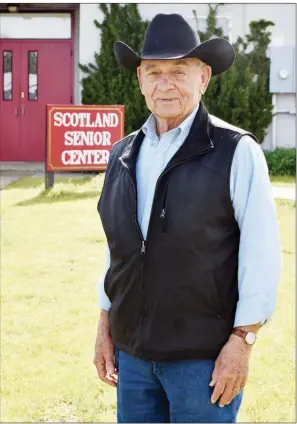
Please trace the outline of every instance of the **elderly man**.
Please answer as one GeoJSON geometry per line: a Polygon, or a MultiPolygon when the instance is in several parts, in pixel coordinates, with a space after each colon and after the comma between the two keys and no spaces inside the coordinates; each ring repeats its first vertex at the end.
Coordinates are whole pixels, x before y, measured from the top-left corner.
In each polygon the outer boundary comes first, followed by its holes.
{"type": "Polygon", "coordinates": [[[254,136],[208,114],[201,99],[212,76],[226,71],[234,63],[234,50],[228,41],[217,37],[201,44],[196,34],[181,16],[159,14],[151,22],[146,32],[142,57],[122,42],[115,42],[115,53],[122,66],[137,73],[141,91],[152,114],[140,129],[113,145],[98,208],[109,247],[107,271],[101,287],[101,311],[95,348],[94,362],[101,380],[117,388],[117,422],[235,422],[248,376],[249,360],[259,327],[273,314],[280,271],[280,253],[276,212],[264,155],[254,136]]]}

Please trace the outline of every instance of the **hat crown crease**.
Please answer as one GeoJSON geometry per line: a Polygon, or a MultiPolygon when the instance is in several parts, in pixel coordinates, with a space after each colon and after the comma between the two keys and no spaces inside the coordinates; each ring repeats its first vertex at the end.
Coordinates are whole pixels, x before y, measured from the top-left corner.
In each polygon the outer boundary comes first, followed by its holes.
{"type": "Polygon", "coordinates": [[[181,16],[175,14],[169,15],[158,14],[152,21],[148,27],[144,39],[144,43],[142,53],[144,55],[148,55],[153,53],[162,53],[163,55],[167,53],[171,55],[181,55],[181,52],[185,54],[200,44],[199,36],[181,16]]]}

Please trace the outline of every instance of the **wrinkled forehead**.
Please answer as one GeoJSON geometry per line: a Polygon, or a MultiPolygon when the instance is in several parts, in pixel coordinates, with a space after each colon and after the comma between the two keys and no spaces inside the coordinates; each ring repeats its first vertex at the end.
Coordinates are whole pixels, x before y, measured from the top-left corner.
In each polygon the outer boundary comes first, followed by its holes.
{"type": "Polygon", "coordinates": [[[164,69],[169,69],[169,68],[177,66],[190,67],[194,65],[199,65],[200,61],[199,59],[195,58],[188,58],[184,59],[156,59],[152,60],[144,59],[142,60],[140,65],[142,69],[146,70],[155,69],[153,68],[164,69]]]}

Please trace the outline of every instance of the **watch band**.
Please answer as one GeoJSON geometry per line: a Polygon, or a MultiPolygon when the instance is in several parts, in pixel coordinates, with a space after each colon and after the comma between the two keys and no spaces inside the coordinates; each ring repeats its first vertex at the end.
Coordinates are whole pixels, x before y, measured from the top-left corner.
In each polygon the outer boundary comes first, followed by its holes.
{"type": "Polygon", "coordinates": [[[245,340],[245,338],[248,333],[248,332],[245,331],[240,329],[235,328],[232,330],[232,334],[238,335],[240,337],[245,340]]]}

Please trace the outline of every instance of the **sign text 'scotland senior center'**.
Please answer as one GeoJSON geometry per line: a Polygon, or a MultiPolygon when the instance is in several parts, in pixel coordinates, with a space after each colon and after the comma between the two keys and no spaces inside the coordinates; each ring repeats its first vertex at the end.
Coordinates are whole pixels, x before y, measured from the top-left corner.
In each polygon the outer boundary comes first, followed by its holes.
{"type": "Polygon", "coordinates": [[[110,151],[113,144],[124,137],[124,106],[83,106],[81,105],[75,106],[47,105],[47,171],[80,170],[105,170],[108,162],[110,151]]]}

